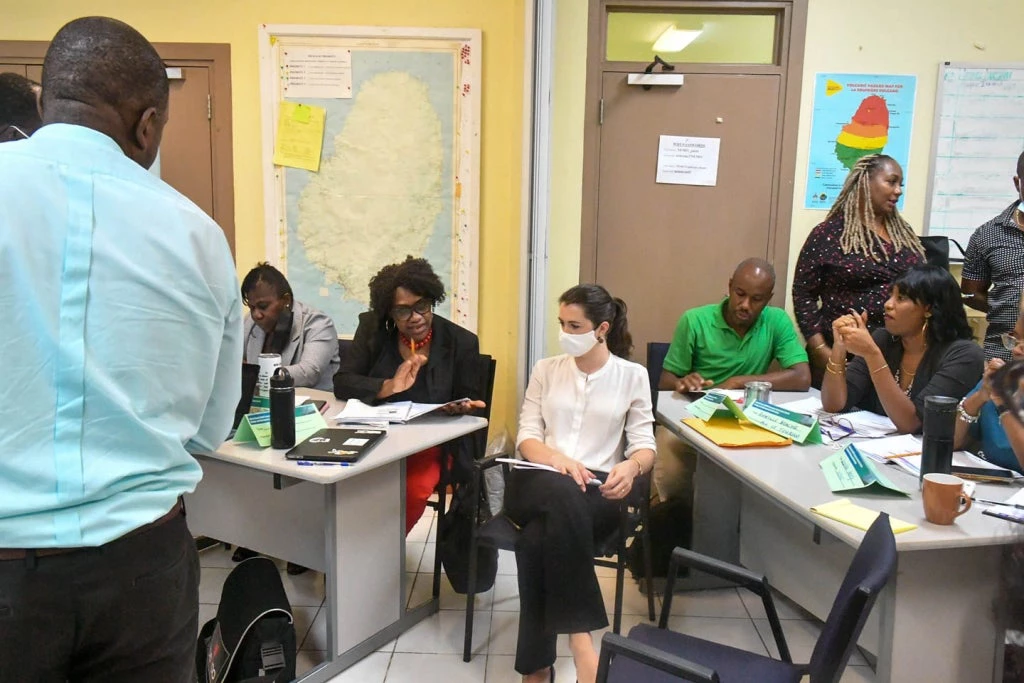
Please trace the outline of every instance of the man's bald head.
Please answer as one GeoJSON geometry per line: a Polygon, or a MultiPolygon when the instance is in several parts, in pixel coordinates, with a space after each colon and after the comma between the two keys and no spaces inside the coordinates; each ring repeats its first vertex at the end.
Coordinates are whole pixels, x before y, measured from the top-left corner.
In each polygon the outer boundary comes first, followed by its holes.
{"type": "Polygon", "coordinates": [[[724,310],[724,316],[728,324],[738,332],[744,332],[755,324],[761,313],[772,297],[775,283],[775,268],[763,258],[748,258],[738,265],[729,281],[729,297],[724,310]]]}
{"type": "Polygon", "coordinates": [[[72,123],[92,127],[113,137],[129,157],[148,168],[156,154],[167,112],[169,87],[165,66],[154,48],[138,31],[121,21],[104,17],[86,17],[71,21],[59,30],[51,42],[43,63],[42,104],[44,122],[72,123]]]}
{"type": "Polygon", "coordinates": [[[744,260],[736,268],[731,279],[735,280],[742,274],[748,274],[755,278],[767,277],[770,281],[770,287],[773,288],[776,280],[776,273],[773,265],[763,258],[752,257],[744,260]]]}

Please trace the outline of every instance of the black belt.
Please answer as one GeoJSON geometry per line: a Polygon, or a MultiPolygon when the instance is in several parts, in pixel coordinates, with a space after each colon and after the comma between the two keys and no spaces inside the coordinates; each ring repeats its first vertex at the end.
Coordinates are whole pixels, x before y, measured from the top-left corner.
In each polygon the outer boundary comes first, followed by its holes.
{"type": "MultiPolygon", "coordinates": [[[[10,549],[0,548],[0,561],[23,560],[33,556],[37,558],[64,554],[91,549],[87,547],[48,548],[26,548],[10,549]]],[[[132,537],[164,524],[184,514],[184,503],[180,496],[173,507],[161,517],[154,521],[130,531],[115,540],[120,540],[132,537]]]]}

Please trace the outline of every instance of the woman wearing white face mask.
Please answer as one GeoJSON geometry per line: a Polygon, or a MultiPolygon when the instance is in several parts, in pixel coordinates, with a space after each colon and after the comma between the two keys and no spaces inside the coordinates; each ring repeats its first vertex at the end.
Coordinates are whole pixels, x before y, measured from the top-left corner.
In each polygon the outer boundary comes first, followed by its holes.
{"type": "Polygon", "coordinates": [[[515,667],[526,683],[539,683],[553,679],[556,634],[567,633],[580,683],[594,683],[599,659],[590,632],[609,625],[593,565],[594,545],[616,532],[622,500],[632,492],[634,479],[653,467],[655,451],[652,408],[647,373],[643,366],[627,360],[632,347],[624,303],[597,285],[579,285],[559,297],[560,346],[566,354],[542,360],[533,369],[520,416],[517,448],[526,460],[555,467],[559,471],[514,470],[510,477],[504,513],[523,529],[516,552],[521,610],[515,667]]]}

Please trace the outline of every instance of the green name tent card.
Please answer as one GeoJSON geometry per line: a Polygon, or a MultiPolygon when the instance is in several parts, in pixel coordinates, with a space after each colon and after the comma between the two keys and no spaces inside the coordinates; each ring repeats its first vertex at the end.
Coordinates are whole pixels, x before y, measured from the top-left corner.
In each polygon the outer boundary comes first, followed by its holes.
{"type": "Polygon", "coordinates": [[[750,406],[745,407],[744,416],[752,423],[776,434],[789,438],[798,443],[817,444],[823,443],[819,425],[817,419],[812,416],[792,411],[776,405],[760,401],[756,401],[750,406]]]}
{"type": "MultiPolygon", "coordinates": [[[[249,442],[256,441],[260,447],[268,447],[271,441],[270,410],[245,415],[237,428],[234,438],[235,442],[249,442]]],[[[295,408],[295,420],[296,444],[301,442],[319,430],[328,427],[326,422],[314,404],[303,404],[295,408]]]]}
{"type": "Polygon", "coordinates": [[[687,406],[687,410],[693,415],[706,422],[717,413],[721,415],[731,415],[738,419],[744,419],[743,411],[728,395],[710,390],[700,398],[687,406]]]}
{"type": "Polygon", "coordinates": [[[892,483],[879,472],[871,461],[865,458],[857,449],[855,445],[851,444],[844,449],[821,461],[820,466],[832,492],[847,492],[858,491],[878,493],[894,493],[906,496],[911,495],[892,483]]]}

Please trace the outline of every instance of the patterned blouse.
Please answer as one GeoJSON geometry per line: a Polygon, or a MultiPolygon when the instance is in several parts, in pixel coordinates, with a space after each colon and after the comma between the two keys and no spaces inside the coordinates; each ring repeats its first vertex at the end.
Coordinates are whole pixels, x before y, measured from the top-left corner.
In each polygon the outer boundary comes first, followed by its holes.
{"type": "Polygon", "coordinates": [[[839,241],[844,228],[843,216],[836,216],[816,226],[808,236],[798,258],[792,288],[795,315],[801,332],[806,339],[819,332],[832,345],[832,322],[853,308],[858,311],[865,309],[869,312],[868,327],[873,330],[884,325],[883,312],[884,304],[890,294],[892,282],[904,274],[910,267],[924,262],[924,256],[913,250],[905,249],[886,254],[878,263],[859,252],[843,253],[839,241]]]}

